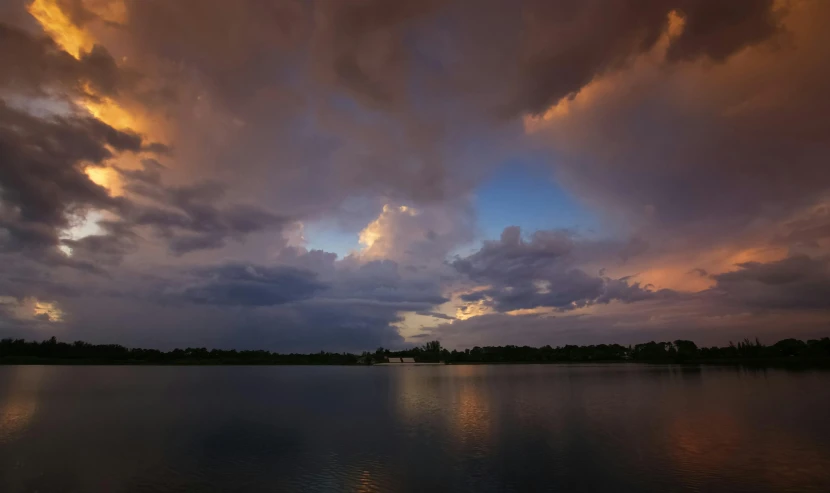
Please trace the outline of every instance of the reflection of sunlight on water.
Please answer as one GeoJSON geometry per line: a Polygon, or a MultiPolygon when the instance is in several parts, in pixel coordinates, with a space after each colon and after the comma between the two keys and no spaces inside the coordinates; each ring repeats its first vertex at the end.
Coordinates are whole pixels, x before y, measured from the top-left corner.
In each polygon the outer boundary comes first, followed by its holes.
{"type": "Polygon", "coordinates": [[[372,493],[401,490],[392,484],[388,470],[385,470],[382,463],[370,458],[343,455],[332,452],[323,456],[318,456],[314,462],[314,467],[306,468],[301,466],[303,473],[299,477],[287,478],[287,481],[274,491],[346,491],[360,493],[372,493]]]}
{"type": "MultiPolygon", "coordinates": [[[[471,491],[481,491],[492,487],[486,480],[492,473],[489,462],[497,452],[493,410],[498,404],[490,400],[498,395],[488,391],[491,370],[483,366],[460,365],[428,367],[388,368],[392,384],[392,397],[400,427],[395,437],[408,450],[404,453],[408,460],[424,461],[428,463],[439,457],[443,468],[448,471],[463,471],[466,486],[471,491]]],[[[380,488],[384,491],[401,491],[397,489],[380,488]]]]}
{"type": "Polygon", "coordinates": [[[392,368],[384,369],[392,372],[391,380],[397,384],[395,404],[397,411],[403,422],[410,426],[417,425],[432,416],[440,410],[440,403],[435,389],[430,385],[425,373],[425,368],[410,367],[406,368],[392,368]]]}
{"type": "Polygon", "coordinates": [[[452,383],[455,388],[453,394],[456,399],[452,406],[453,414],[451,418],[453,430],[459,443],[466,447],[471,446],[481,451],[487,447],[491,434],[491,428],[492,422],[489,403],[480,386],[473,380],[482,371],[486,371],[486,368],[473,366],[458,366],[454,368],[452,383]]]}
{"type": "Polygon", "coordinates": [[[723,469],[735,465],[729,463],[736,449],[743,439],[740,423],[728,415],[720,413],[712,413],[707,415],[705,420],[699,421],[699,416],[693,419],[688,416],[681,416],[669,423],[666,438],[670,457],[678,466],[679,471],[693,480],[703,479],[714,474],[719,474],[723,469]]]}
{"type": "Polygon", "coordinates": [[[480,379],[487,370],[483,367],[460,365],[452,367],[390,368],[397,386],[395,398],[396,408],[399,416],[410,432],[419,434],[438,432],[440,428],[446,425],[451,433],[453,444],[466,449],[483,450],[488,447],[492,431],[492,419],[487,395],[483,391],[480,379]]]}
{"type": "Polygon", "coordinates": [[[692,482],[710,481],[716,476],[727,477],[733,475],[743,481],[751,478],[769,485],[773,485],[775,490],[818,491],[817,484],[830,484],[830,473],[827,469],[830,458],[823,450],[795,436],[775,430],[764,430],[753,427],[742,420],[720,411],[694,416],[681,416],[673,420],[668,426],[666,437],[669,456],[677,465],[677,471],[692,482]]]}
{"type": "Polygon", "coordinates": [[[370,493],[374,492],[379,491],[378,487],[373,480],[370,472],[365,470],[364,470],[361,475],[358,482],[358,487],[356,491],[360,493],[370,493]]]}
{"type": "Polygon", "coordinates": [[[38,410],[38,393],[47,370],[45,366],[15,366],[8,369],[12,374],[8,389],[0,397],[0,443],[8,441],[16,434],[26,429],[32,421],[38,410]]]}

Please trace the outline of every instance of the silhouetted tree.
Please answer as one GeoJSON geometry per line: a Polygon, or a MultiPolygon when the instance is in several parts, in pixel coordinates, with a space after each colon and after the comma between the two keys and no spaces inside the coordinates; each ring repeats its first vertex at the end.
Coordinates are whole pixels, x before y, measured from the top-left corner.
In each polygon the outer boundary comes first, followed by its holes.
{"type": "Polygon", "coordinates": [[[555,347],[548,345],[538,348],[514,345],[478,347],[461,351],[443,349],[439,341],[431,341],[423,346],[396,351],[379,348],[373,353],[365,352],[361,354],[319,352],[308,354],[283,354],[260,350],[229,350],[198,348],[175,349],[165,352],[154,349],[128,348],[114,344],[96,345],[80,341],[65,344],[52,337],[41,342],[28,342],[22,339],[0,339],[0,363],[45,363],[162,364],[302,364],[325,365],[369,364],[386,360],[387,356],[412,357],[417,361],[444,361],[448,363],[533,363],[634,361],[670,363],[674,362],[717,363],[730,362],[802,362],[830,364],[830,338],[812,339],[806,342],[795,339],[784,339],[771,346],[765,346],[758,340],[745,339],[737,344],[731,343],[725,347],[698,347],[693,341],[675,339],[674,343],[653,341],[628,347],[616,344],[606,344],[583,346],[570,345],[555,347]]]}

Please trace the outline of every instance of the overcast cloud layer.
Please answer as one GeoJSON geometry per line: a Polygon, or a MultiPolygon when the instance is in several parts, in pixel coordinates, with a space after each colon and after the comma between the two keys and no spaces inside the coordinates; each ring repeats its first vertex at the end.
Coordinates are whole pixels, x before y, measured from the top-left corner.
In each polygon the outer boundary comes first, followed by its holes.
{"type": "Polygon", "coordinates": [[[0,0],[0,336],[112,342],[153,347],[204,346],[312,351],[402,347],[437,337],[447,346],[624,342],[687,337],[708,345],[756,335],[768,339],[825,336],[830,328],[830,61],[829,3],[815,0],[555,0],[362,0],[353,2],[290,0],[0,0]],[[599,227],[526,231],[505,223],[500,238],[484,238],[475,199],[478,188],[518,155],[535,155],[553,181],[599,218],[599,227]],[[360,247],[339,257],[306,230],[316,223],[359,240],[360,247]]]}

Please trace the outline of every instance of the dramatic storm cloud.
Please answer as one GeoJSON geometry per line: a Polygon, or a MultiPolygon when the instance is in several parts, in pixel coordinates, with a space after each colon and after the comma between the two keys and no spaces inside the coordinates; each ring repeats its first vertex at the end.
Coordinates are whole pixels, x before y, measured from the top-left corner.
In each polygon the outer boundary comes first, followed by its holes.
{"type": "Polygon", "coordinates": [[[478,302],[502,312],[526,308],[552,307],[560,311],[570,310],[598,303],[608,303],[615,300],[629,302],[649,299],[658,294],[642,287],[637,283],[629,283],[626,278],[613,279],[599,275],[591,275],[574,265],[574,250],[589,251],[595,249],[574,239],[565,231],[538,231],[532,235],[529,241],[523,241],[519,227],[509,227],[504,230],[499,241],[486,241],[480,250],[468,257],[455,260],[452,265],[472,280],[488,287],[460,296],[463,301],[478,302]]]}
{"type": "Polygon", "coordinates": [[[731,338],[824,335],[830,321],[830,113],[827,3],[813,0],[527,0],[312,1],[298,0],[0,0],[0,337],[80,339],[158,347],[207,346],[293,350],[355,350],[405,346],[436,336],[448,346],[620,342],[678,336],[718,344],[731,338]]]}

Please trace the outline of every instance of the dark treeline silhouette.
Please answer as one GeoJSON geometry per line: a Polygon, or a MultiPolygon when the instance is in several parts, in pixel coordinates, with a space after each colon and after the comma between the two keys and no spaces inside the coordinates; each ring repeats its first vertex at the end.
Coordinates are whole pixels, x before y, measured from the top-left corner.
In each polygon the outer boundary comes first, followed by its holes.
{"type": "Polygon", "coordinates": [[[0,363],[10,363],[47,362],[89,364],[237,364],[256,365],[260,364],[273,365],[285,364],[292,365],[340,365],[357,364],[358,357],[352,354],[323,352],[307,354],[282,354],[261,350],[248,350],[244,351],[197,348],[175,349],[167,352],[152,349],[128,348],[114,344],[96,345],[80,341],[69,343],[58,342],[55,337],[41,342],[28,342],[22,339],[0,339],[0,363]]]}
{"type": "Polygon", "coordinates": [[[475,347],[461,351],[442,348],[439,341],[431,341],[422,346],[396,351],[380,348],[373,353],[365,352],[361,355],[323,352],[306,354],[280,354],[262,350],[244,351],[197,348],[175,349],[167,352],[153,349],[128,348],[118,345],[96,345],[80,341],[72,343],[59,342],[53,337],[42,342],[8,339],[0,339],[0,363],[129,364],[185,364],[344,365],[384,363],[391,357],[412,357],[417,362],[443,362],[449,364],[480,363],[573,363],[596,362],[691,363],[754,363],[758,364],[801,363],[830,365],[830,338],[808,340],[784,339],[772,345],[764,345],[757,339],[731,343],[725,347],[698,347],[693,341],[651,342],[634,345],[605,344],[584,346],[569,345],[556,347],[502,346],[475,347]]]}
{"type": "Polygon", "coordinates": [[[390,351],[379,348],[373,355],[363,354],[362,361],[369,357],[378,362],[389,356],[412,356],[417,361],[442,361],[450,363],[549,363],[630,361],[654,363],[704,363],[755,362],[759,363],[792,362],[806,362],[830,364],[830,337],[805,342],[797,339],[785,339],[766,347],[757,338],[753,341],[746,339],[736,344],[731,342],[727,347],[699,347],[691,340],[677,340],[670,342],[650,342],[634,345],[605,344],[584,346],[569,345],[554,347],[547,345],[539,348],[526,346],[498,346],[476,347],[462,351],[442,349],[439,341],[433,341],[424,346],[404,351],[390,351]]]}

